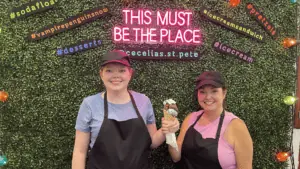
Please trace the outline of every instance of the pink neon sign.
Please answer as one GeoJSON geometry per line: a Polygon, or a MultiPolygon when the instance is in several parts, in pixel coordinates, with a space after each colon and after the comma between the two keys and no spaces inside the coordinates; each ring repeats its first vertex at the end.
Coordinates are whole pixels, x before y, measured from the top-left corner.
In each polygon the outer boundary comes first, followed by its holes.
{"type": "Polygon", "coordinates": [[[192,23],[192,12],[184,10],[185,11],[173,11],[169,10],[165,11],[155,11],[155,12],[145,9],[134,10],[130,9],[123,9],[122,11],[124,24],[121,26],[115,26],[113,29],[113,38],[116,43],[120,42],[125,43],[141,43],[156,44],[160,43],[175,44],[181,44],[198,45],[202,43],[202,37],[200,29],[193,28],[192,23]]]}

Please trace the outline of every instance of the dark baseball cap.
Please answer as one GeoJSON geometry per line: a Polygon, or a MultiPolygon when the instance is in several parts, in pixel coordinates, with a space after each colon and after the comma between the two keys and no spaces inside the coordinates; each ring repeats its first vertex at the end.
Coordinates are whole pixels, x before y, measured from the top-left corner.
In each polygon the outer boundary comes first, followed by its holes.
{"type": "Polygon", "coordinates": [[[102,58],[103,64],[102,62],[101,67],[109,63],[119,63],[123,65],[131,67],[130,60],[129,56],[124,52],[120,50],[114,50],[112,51],[111,51],[104,55],[102,58]]]}
{"type": "Polygon", "coordinates": [[[196,80],[196,90],[197,90],[202,87],[206,85],[211,85],[217,88],[224,87],[225,87],[225,81],[221,74],[219,72],[213,71],[206,71],[199,75],[196,80]]]}

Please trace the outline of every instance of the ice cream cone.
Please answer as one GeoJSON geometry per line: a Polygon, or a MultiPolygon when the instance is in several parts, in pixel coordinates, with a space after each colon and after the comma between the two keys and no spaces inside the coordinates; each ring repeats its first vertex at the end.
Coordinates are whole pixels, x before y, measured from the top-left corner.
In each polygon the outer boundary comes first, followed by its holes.
{"type": "Polygon", "coordinates": [[[164,115],[165,120],[169,120],[174,121],[175,119],[175,117],[174,117],[170,114],[166,111],[168,110],[163,109],[164,115]]]}

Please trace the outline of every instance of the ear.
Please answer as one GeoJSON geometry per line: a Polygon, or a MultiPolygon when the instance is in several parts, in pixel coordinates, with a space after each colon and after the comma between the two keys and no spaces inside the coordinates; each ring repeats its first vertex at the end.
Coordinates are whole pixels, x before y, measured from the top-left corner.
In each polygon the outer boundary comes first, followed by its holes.
{"type": "Polygon", "coordinates": [[[196,92],[197,99],[200,93],[200,89],[198,89],[194,92],[196,92]]]}
{"type": "Polygon", "coordinates": [[[227,93],[227,89],[223,89],[223,94],[225,99],[227,93]]]}
{"type": "Polygon", "coordinates": [[[102,81],[103,75],[103,68],[100,68],[99,73],[101,79],[102,81]]]}
{"type": "Polygon", "coordinates": [[[131,74],[131,79],[132,79],[135,73],[135,70],[133,68],[129,68],[129,70],[131,74]]]}

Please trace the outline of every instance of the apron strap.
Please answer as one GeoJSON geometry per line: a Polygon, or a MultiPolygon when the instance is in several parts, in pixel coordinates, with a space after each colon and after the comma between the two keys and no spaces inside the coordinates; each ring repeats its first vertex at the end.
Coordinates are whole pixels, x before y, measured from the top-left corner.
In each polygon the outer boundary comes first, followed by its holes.
{"type": "Polygon", "coordinates": [[[196,120],[192,125],[193,128],[196,123],[197,123],[204,113],[204,111],[202,114],[198,116],[196,120]]]}
{"type": "Polygon", "coordinates": [[[142,119],[142,118],[137,107],[134,99],[130,91],[128,91],[129,94],[134,108],[138,117],[138,118],[142,119]]]}
{"type": "Polygon", "coordinates": [[[224,108],[223,111],[222,111],[218,126],[218,129],[216,135],[216,139],[219,140],[221,130],[224,118],[225,114],[224,108]]]}
{"type": "MultiPolygon", "coordinates": [[[[215,137],[218,141],[220,137],[220,134],[224,118],[225,114],[225,111],[224,108],[221,114],[219,122],[218,127],[216,134],[216,137],[215,137]]],[[[204,111],[202,114],[198,116],[196,121],[192,124],[192,126],[193,128],[196,123],[197,123],[204,113],[204,111]]]]}
{"type": "Polygon", "coordinates": [[[108,117],[108,109],[107,96],[107,92],[105,92],[104,95],[104,119],[107,119],[108,117]]]}

